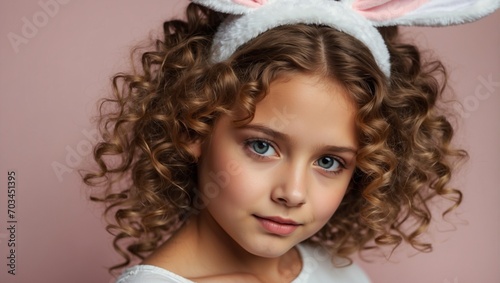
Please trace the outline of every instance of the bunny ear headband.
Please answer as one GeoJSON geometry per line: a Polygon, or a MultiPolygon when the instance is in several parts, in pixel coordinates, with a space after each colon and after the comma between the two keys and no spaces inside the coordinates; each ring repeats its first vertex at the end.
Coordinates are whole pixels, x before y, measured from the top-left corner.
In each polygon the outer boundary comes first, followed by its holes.
{"type": "Polygon", "coordinates": [[[237,48],[262,33],[275,27],[290,24],[315,24],[329,26],[355,37],[366,45],[372,53],[377,63],[386,76],[390,78],[390,62],[389,53],[382,37],[375,27],[397,25],[422,26],[442,26],[466,23],[477,20],[491,13],[500,7],[500,0],[342,0],[338,1],[332,0],[193,0],[191,1],[220,12],[232,14],[219,28],[214,38],[212,57],[213,62],[220,62],[229,58],[237,48]]]}

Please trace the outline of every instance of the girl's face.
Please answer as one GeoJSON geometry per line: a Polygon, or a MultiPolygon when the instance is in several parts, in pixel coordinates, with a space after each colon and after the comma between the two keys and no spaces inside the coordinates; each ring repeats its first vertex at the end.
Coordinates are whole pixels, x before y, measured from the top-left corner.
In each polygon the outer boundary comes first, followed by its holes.
{"type": "Polygon", "coordinates": [[[199,165],[199,187],[207,208],[201,211],[201,217],[210,231],[216,235],[228,235],[237,245],[253,255],[271,258],[280,256],[299,243],[316,233],[332,216],[344,196],[355,167],[355,154],[358,146],[354,120],[355,108],[344,88],[338,83],[303,74],[294,74],[272,82],[267,96],[257,104],[254,120],[242,127],[236,127],[228,116],[223,116],[217,121],[211,138],[201,146],[201,155],[199,165]]]}

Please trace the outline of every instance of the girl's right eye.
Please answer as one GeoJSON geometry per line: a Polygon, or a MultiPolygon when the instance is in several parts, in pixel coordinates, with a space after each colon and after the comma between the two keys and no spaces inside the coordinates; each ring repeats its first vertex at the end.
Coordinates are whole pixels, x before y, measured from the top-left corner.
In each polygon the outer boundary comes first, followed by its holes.
{"type": "Polygon", "coordinates": [[[250,140],[246,141],[246,147],[253,153],[259,156],[260,157],[266,157],[277,156],[277,153],[273,146],[268,142],[264,140],[250,140]]]}

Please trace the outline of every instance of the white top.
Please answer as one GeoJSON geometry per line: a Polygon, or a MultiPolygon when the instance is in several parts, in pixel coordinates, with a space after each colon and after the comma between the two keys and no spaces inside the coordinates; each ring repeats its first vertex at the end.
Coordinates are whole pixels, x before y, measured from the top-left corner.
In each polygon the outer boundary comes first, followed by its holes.
{"type": "MultiPolygon", "coordinates": [[[[332,265],[330,256],[320,247],[314,247],[307,245],[297,245],[298,249],[302,258],[303,266],[299,275],[291,283],[304,283],[308,282],[313,283],[329,282],[344,283],[371,283],[366,274],[357,265],[353,264],[349,266],[340,268],[332,265]]],[[[180,276],[162,268],[150,265],[139,265],[126,269],[115,283],[194,283],[194,282],[180,276]]]]}

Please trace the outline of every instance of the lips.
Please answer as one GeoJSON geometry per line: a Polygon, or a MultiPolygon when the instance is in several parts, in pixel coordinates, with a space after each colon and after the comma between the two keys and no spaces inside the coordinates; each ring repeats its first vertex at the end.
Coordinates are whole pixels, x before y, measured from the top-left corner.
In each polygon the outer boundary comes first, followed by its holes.
{"type": "Polygon", "coordinates": [[[258,221],[263,228],[269,233],[281,236],[286,236],[291,234],[301,225],[296,222],[292,220],[273,216],[269,217],[265,217],[254,215],[254,216],[258,221]]]}

